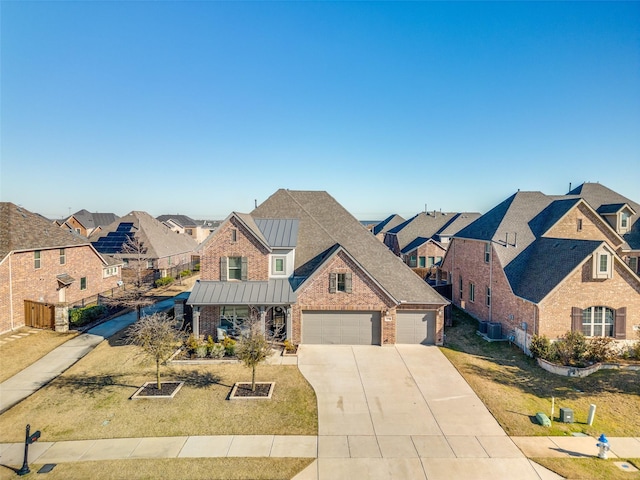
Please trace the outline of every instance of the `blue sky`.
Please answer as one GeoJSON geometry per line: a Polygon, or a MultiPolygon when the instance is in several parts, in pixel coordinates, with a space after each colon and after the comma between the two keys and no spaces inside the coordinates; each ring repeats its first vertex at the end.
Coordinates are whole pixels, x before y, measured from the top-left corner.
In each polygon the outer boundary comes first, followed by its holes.
{"type": "Polygon", "coordinates": [[[247,213],[279,188],[327,191],[359,219],[381,219],[394,212],[408,217],[424,209],[484,212],[519,189],[561,194],[585,181],[597,181],[636,201],[640,201],[640,2],[631,2],[169,2],[1,2],[1,135],[0,198],[49,217],[61,217],[81,209],[123,215],[134,209],[157,215],[176,212],[196,218],[224,218],[233,210],[247,213]]]}

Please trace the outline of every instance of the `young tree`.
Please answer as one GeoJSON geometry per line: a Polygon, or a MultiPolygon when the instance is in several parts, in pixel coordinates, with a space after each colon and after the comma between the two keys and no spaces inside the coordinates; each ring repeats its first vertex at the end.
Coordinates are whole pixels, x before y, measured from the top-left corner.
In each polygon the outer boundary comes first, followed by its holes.
{"type": "Polygon", "coordinates": [[[243,333],[237,343],[235,352],[237,357],[243,362],[246,367],[251,368],[252,372],[252,385],[251,390],[255,393],[255,379],[256,367],[263,362],[273,353],[272,344],[269,337],[265,333],[259,319],[253,313],[249,319],[245,321],[245,328],[243,333]]]}
{"type": "Polygon", "coordinates": [[[154,315],[146,316],[136,322],[130,327],[128,335],[130,343],[141,347],[144,353],[155,361],[156,365],[156,374],[157,388],[161,390],[160,365],[169,358],[183,340],[183,334],[173,327],[173,321],[168,317],[166,313],[155,313],[154,315]]]}

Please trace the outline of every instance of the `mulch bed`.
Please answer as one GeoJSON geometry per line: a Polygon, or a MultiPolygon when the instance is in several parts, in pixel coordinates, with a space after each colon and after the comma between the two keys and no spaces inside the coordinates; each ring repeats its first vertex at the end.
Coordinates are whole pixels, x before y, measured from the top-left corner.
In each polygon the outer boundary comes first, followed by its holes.
{"type": "Polygon", "coordinates": [[[183,382],[162,382],[159,390],[156,382],[148,382],[136,392],[132,398],[172,398],[182,386],[183,382]]]}
{"type": "Polygon", "coordinates": [[[256,398],[270,399],[275,383],[271,382],[256,382],[255,391],[252,391],[251,386],[251,382],[237,382],[235,385],[231,393],[230,398],[234,399],[237,398],[243,399],[256,398]]]}

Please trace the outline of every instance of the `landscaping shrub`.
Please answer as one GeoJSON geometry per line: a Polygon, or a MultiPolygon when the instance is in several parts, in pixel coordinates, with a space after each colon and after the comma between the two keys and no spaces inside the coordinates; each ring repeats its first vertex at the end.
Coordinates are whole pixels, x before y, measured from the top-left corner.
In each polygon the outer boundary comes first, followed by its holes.
{"type": "Polygon", "coordinates": [[[220,359],[224,357],[225,353],[225,348],[223,344],[219,343],[214,343],[212,347],[209,350],[209,356],[212,358],[216,359],[220,359]]]}
{"type": "Polygon", "coordinates": [[[189,270],[188,269],[180,272],[179,275],[181,277],[186,277],[191,275],[192,274],[191,270],[189,270]]]}
{"type": "Polygon", "coordinates": [[[611,337],[593,337],[588,340],[587,351],[585,356],[587,360],[597,363],[598,362],[604,362],[609,361],[616,356],[615,345],[615,340],[611,337]]]}
{"type": "Polygon", "coordinates": [[[284,342],[284,346],[285,352],[291,354],[296,353],[298,347],[289,340],[287,338],[284,342]]]}
{"type": "Polygon", "coordinates": [[[223,347],[224,345],[225,351],[225,355],[230,356],[234,356],[235,354],[236,341],[227,336],[225,336],[222,342],[223,347]]]}
{"type": "Polygon", "coordinates": [[[546,336],[534,335],[531,340],[529,347],[531,354],[534,358],[540,358],[546,360],[550,360],[551,350],[551,342],[546,336]]]}
{"type": "Polygon", "coordinates": [[[78,327],[91,323],[107,313],[108,309],[103,305],[96,305],[80,308],[74,308],[69,311],[69,321],[71,326],[78,327]]]}
{"type": "Polygon", "coordinates": [[[201,271],[200,270],[200,263],[198,263],[194,265],[193,270],[197,272],[201,271]]]}
{"type": "Polygon", "coordinates": [[[168,276],[169,277],[158,278],[160,279],[155,280],[155,283],[156,287],[167,286],[165,285],[171,284],[174,280],[173,278],[168,276]]]}
{"type": "Polygon", "coordinates": [[[552,350],[551,357],[557,359],[561,365],[570,366],[583,366],[585,362],[585,356],[588,347],[586,339],[582,333],[577,331],[571,332],[572,331],[566,333],[555,342],[553,343],[551,348],[552,350]]]}

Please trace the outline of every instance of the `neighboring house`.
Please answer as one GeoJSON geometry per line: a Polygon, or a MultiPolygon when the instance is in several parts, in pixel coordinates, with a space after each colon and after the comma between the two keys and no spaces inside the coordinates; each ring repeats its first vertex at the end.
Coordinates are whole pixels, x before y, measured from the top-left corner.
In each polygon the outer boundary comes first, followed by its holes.
{"type": "Polygon", "coordinates": [[[408,266],[415,269],[428,269],[420,271],[421,276],[429,278],[435,274],[435,268],[440,266],[448,247],[450,239],[456,232],[465,227],[479,217],[480,213],[447,213],[432,211],[434,212],[422,212],[408,220],[387,231],[384,235],[384,243],[395,254],[401,257],[408,266]]]}
{"type": "Polygon", "coordinates": [[[126,281],[133,281],[138,269],[144,270],[145,281],[150,282],[160,277],[175,276],[183,269],[192,269],[192,258],[194,251],[197,247],[197,242],[189,236],[177,234],[164,224],[147,213],[142,211],[133,211],[102,229],[99,238],[92,238],[92,243],[97,251],[114,256],[124,262],[124,268],[123,275],[126,281]]]}
{"type": "Polygon", "coordinates": [[[118,219],[118,216],[112,213],[92,213],[84,209],[82,209],[69,217],[57,223],[64,228],[68,228],[85,237],[89,237],[98,234],[102,227],[110,224],[114,222],[118,219]]]}
{"type": "Polygon", "coordinates": [[[12,330],[26,325],[53,328],[54,324],[40,325],[38,316],[40,311],[48,311],[56,304],[68,304],[75,303],[116,287],[121,279],[121,264],[97,252],[84,236],[59,228],[43,217],[9,202],[1,202],[0,207],[0,300],[0,333],[12,330]]]}
{"type": "Polygon", "coordinates": [[[404,218],[394,213],[382,221],[378,223],[371,228],[373,235],[381,241],[384,241],[384,236],[386,232],[391,229],[404,222],[405,220],[404,218]]]}
{"type": "Polygon", "coordinates": [[[510,337],[526,350],[532,335],[537,334],[554,339],[571,330],[583,332],[588,337],[606,336],[621,340],[633,340],[640,325],[640,277],[623,258],[633,251],[624,237],[637,231],[637,204],[598,184],[586,184],[564,196],[549,196],[539,192],[517,192],[456,234],[443,261],[444,278],[452,285],[452,302],[481,321],[500,323],[501,335],[510,337]],[[598,202],[588,196],[597,192],[598,202]]]}
{"type": "Polygon", "coordinates": [[[281,326],[287,338],[296,343],[319,344],[375,344],[414,343],[443,344],[444,307],[449,303],[418,277],[325,191],[295,191],[280,189],[249,214],[231,213],[201,247],[201,280],[196,283],[187,303],[194,307],[193,326],[195,335],[215,335],[219,326],[232,328],[252,314],[258,315],[265,328],[276,330],[281,326]]]}

